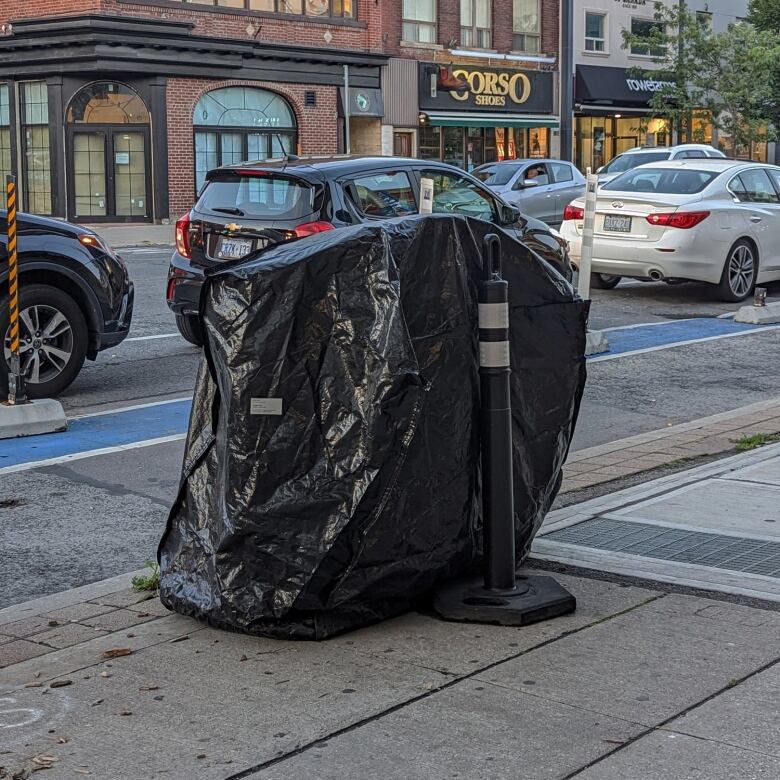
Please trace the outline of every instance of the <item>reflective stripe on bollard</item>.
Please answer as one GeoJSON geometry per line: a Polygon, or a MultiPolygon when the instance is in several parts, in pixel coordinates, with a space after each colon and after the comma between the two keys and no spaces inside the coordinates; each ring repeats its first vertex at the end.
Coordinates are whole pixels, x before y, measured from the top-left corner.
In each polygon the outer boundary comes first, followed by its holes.
{"type": "Polygon", "coordinates": [[[19,353],[20,345],[19,304],[18,261],[17,242],[17,195],[16,180],[14,176],[8,175],[6,180],[7,194],[7,220],[9,275],[9,336],[10,346],[8,403],[12,405],[25,402],[26,398],[23,378],[21,374],[19,353]]]}

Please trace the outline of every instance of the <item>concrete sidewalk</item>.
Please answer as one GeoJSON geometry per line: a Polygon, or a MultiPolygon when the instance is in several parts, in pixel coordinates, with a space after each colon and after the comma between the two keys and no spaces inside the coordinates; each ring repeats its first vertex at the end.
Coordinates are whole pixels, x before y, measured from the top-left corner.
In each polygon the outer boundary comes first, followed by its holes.
{"type": "MultiPolygon", "coordinates": [[[[27,777],[24,772],[47,766],[46,778],[70,778],[85,775],[112,780],[147,778],[355,778],[490,778],[620,780],[725,780],[780,777],[780,730],[776,713],[780,688],[780,614],[767,603],[737,597],[678,592],[671,584],[632,584],[563,573],[554,575],[579,599],[575,614],[521,629],[445,623],[426,613],[414,613],[322,643],[292,643],[221,632],[165,610],[156,599],[129,590],[129,575],[0,610],[0,726],[0,777],[27,777]]],[[[716,480],[729,491],[774,484],[780,445],[733,458],[674,477],[685,495],[716,480]]],[[[718,499],[689,523],[723,534],[734,521],[733,504],[718,499]]],[[[644,487],[644,499],[669,495],[673,486],[659,480],[644,487]]],[[[746,516],[765,502],[739,494],[746,516]]],[[[676,512],[695,510],[696,502],[672,504],[676,512]]],[[[551,515],[544,538],[563,521],[551,515]]],[[[573,565],[589,565],[581,559],[568,550],[573,565]]]]}
{"type": "Polygon", "coordinates": [[[175,227],[173,223],[165,225],[141,223],[120,223],[116,224],[95,224],[87,226],[104,238],[109,245],[115,249],[119,249],[131,247],[154,246],[172,246],[175,241],[174,235],[175,227]]]}

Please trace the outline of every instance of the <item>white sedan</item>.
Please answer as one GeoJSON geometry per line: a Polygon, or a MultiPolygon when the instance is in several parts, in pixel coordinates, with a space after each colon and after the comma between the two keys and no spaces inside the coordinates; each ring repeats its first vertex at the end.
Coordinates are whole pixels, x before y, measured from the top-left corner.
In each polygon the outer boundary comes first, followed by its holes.
{"type": "MultiPolygon", "coordinates": [[[[719,296],[725,301],[741,301],[748,297],[756,284],[780,279],[780,167],[743,161],[708,159],[691,159],[651,163],[624,173],[599,189],[595,223],[592,267],[594,287],[614,287],[622,277],[668,281],[695,280],[717,285],[719,296]]],[[[584,199],[577,199],[567,206],[560,232],[569,243],[571,260],[576,267],[579,263],[584,212],[584,199]]]]}

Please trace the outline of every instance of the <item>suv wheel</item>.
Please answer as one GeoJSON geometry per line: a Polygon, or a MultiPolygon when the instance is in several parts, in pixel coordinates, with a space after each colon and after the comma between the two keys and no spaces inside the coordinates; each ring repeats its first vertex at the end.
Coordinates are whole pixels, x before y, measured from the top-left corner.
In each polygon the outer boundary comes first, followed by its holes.
{"type": "Polygon", "coordinates": [[[199,318],[195,315],[186,315],[176,314],[176,324],[179,331],[186,341],[198,347],[202,347],[204,342],[202,327],[199,318]]]}
{"type": "MultiPolygon", "coordinates": [[[[77,303],[68,295],[59,289],[48,285],[36,284],[20,285],[20,366],[26,381],[26,391],[29,398],[55,397],[71,384],[83,366],[88,344],[88,331],[84,317],[77,303]]],[[[0,334],[4,334],[3,349],[0,353],[0,390],[3,396],[7,393],[10,355],[9,299],[7,295],[0,299],[0,334]]]]}

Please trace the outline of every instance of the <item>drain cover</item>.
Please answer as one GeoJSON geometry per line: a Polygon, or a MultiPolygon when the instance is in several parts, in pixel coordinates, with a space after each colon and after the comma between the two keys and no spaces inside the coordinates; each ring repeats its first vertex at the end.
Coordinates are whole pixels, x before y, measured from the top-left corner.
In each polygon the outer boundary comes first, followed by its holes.
{"type": "Polygon", "coordinates": [[[662,560],[671,561],[780,578],[780,543],[743,537],[738,537],[601,518],[595,518],[553,532],[539,538],[544,540],[662,560]]]}

